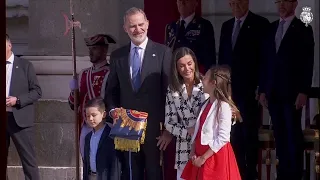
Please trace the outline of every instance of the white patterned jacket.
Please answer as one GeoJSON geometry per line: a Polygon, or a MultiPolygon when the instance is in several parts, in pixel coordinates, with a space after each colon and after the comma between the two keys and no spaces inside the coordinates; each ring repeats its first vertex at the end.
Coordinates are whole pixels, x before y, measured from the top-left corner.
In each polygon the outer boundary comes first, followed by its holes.
{"type": "Polygon", "coordinates": [[[192,92],[192,96],[188,99],[187,89],[185,85],[182,86],[182,92],[175,92],[168,88],[166,96],[165,119],[165,126],[166,130],[176,137],[176,146],[175,165],[175,169],[179,169],[183,164],[183,166],[188,162],[191,149],[191,136],[187,132],[187,128],[192,127],[195,125],[197,118],[199,109],[202,104],[210,95],[203,93],[203,86],[201,81],[200,83],[194,86],[192,92]]]}

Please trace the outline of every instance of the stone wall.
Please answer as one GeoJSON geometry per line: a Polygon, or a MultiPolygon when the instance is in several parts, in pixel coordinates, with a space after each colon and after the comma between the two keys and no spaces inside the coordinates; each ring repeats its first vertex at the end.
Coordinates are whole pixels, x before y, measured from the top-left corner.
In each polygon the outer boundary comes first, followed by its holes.
{"type": "MultiPolygon", "coordinates": [[[[68,180],[74,179],[75,175],[76,150],[75,147],[75,125],[73,117],[73,113],[70,109],[66,101],[52,100],[41,100],[35,104],[36,117],[34,129],[34,139],[37,159],[40,170],[40,177],[44,180],[68,180]]],[[[8,165],[8,170],[9,180],[20,180],[25,178],[21,170],[21,163],[13,142],[12,142],[9,150],[8,165]]]]}
{"type": "MultiPolygon", "coordinates": [[[[25,33],[21,32],[20,23],[9,23],[20,20],[17,18],[9,19],[7,30],[15,40],[17,36],[27,38],[28,49],[19,50],[19,41],[13,41],[13,48],[14,52],[22,52],[22,58],[31,61],[34,65],[43,94],[42,98],[36,105],[37,116],[34,130],[35,134],[35,147],[40,170],[40,175],[42,180],[50,180],[75,179],[75,168],[76,162],[75,151],[75,139],[73,113],[68,106],[67,99],[70,93],[69,86],[69,82],[72,77],[71,39],[70,31],[65,37],[64,34],[66,28],[63,13],[70,17],[69,8],[69,1],[40,0],[29,0],[29,8],[28,27],[24,26],[25,33]]],[[[77,72],[90,66],[87,47],[85,47],[84,38],[97,33],[106,33],[114,36],[118,44],[111,47],[111,51],[129,41],[122,27],[124,11],[133,6],[143,8],[143,0],[111,0],[97,1],[74,1],[74,7],[75,19],[81,22],[81,29],[76,29],[77,59],[77,72]]],[[[13,143],[11,143],[8,160],[8,176],[9,180],[20,180],[24,178],[20,160],[13,143]]]]}
{"type": "Polygon", "coordinates": [[[28,0],[7,0],[6,3],[6,30],[8,34],[12,37],[11,40],[14,45],[13,49],[16,55],[23,55],[26,50],[27,50],[28,46],[28,39],[27,39],[29,23],[28,25],[28,0]]]}
{"type": "MultiPolygon", "coordinates": [[[[71,55],[71,38],[70,31],[68,35],[64,36],[64,33],[66,29],[66,23],[62,14],[64,14],[70,17],[70,10],[69,1],[37,0],[29,0],[29,15],[30,19],[29,24],[29,48],[25,55],[50,56],[67,56],[71,55]],[[49,5],[50,11],[46,10],[49,5]]],[[[76,28],[76,41],[77,55],[82,56],[88,55],[88,51],[83,40],[86,37],[99,33],[104,33],[112,35],[117,42],[117,45],[111,48],[117,48],[128,42],[128,39],[122,27],[123,23],[123,13],[129,8],[133,6],[143,8],[143,0],[129,0],[131,1],[123,0],[104,0],[106,1],[99,0],[95,1],[73,1],[74,7],[73,9],[75,20],[81,22],[81,29],[76,28]]]]}

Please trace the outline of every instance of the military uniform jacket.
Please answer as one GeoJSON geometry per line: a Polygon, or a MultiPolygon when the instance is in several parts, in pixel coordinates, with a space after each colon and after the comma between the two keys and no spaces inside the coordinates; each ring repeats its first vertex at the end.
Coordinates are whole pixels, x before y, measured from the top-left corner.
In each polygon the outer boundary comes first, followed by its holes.
{"type": "MultiPolygon", "coordinates": [[[[105,94],[105,90],[108,74],[109,76],[109,67],[106,63],[96,67],[92,67],[82,70],[79,74],[78,79],[79,85],[78,83],[79,91],[79,113],[81,124],[82,125],[85,121],[86,117],[85,112],[85,104],[90,100],[97,97],[103,97],[105,94]]],[[[71,92],[68,99],[70,107],[73,109],[74,105],[74,93],[72,90],[71,92]]]]}
{"type": "Polygon", "coordinates": [[[180,20],[171,23],[166,26],[165,33],[165,44],[174,50],[180,47],[187,47],[191,49],[196,55],[200,69],[201,73],[209,69],[212,65],[216,64],[216,55],[215,40],[213,27],[210,21],[196,15],[193,19],[187,26],[183,34],[179,35],[178,33],[180,25],[180,20]]]}
{"type": "Polygon", "coordinates": [[[199,109],[203,103],[209,96],[203,92],[203,86],[201,82],[194,86],[192,91],[192,95],[189,99],[185,85],[182,86],[182,91],[178,92],[171,90],[169,86],[166,97],[165,116],[165,127],[167,131],[168,131],[177,138],[176,143],[175,168],[176,169],[180,169],[181,165],[185,165],[188,161],[192,143],[191,142],[191,136],[187,132],[187,128],[192,127],[195,125],[198,115],[199,109]]]}

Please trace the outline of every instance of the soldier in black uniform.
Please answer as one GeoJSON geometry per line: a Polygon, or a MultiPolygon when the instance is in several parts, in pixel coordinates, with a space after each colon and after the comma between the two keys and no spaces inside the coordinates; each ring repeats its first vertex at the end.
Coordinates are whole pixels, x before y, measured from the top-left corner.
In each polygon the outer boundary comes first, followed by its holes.
{"type": "Polygon", "coordinates": [[[197,57],[198,62],[199,66],[200,72],[204,74],[212,65],[216,64],[216,53],[214,31],[211,22],[195,14],[196,8],[199,0],[177,0],[177,4],[178,10],[180,14],[180,19],[167,25],[165,31],[165,44],[174,50],[180,47],[187,47],[193,50],[197,57]]]}

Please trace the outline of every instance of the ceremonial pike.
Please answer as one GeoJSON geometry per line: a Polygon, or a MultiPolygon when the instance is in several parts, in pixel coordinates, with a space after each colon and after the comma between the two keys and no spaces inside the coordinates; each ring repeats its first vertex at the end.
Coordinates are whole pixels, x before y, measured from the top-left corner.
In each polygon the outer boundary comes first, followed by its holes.
{"type": "MultiPolygon", "coordinates": [[[[81,28],[81,24],[79,21],[75,21],[74,17],[72,0],[70,0],[70,10],[71,20],[69,19],[67,15],[63,14],[64,18],[65,18],[66,28],[64,35],[67,35],[71,28],[71,49],[72,53],[73,71],[73,78],[77,83],[78,81],[77,71],[76,64],[76,56],[75,37],[75,27],[77,27],[81,28]]],[[[78,110],[79,106],[79,87],[76,87],[74,91],[74,112],[75,128],[75,132],[76,152],[76,180],[80,180],[80,159],[79,144],[80,126],[78,110]]]]}

